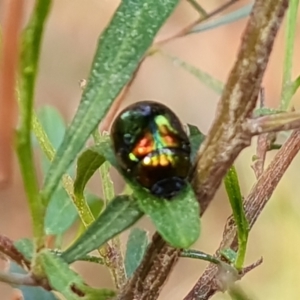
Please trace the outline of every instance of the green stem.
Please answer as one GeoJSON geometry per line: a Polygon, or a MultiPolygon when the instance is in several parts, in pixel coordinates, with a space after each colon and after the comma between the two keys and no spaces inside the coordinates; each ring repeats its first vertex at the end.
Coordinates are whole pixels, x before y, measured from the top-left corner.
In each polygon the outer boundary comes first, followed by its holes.
{"type": "MultiPolygon", "coordinates": [[[[77,261],[83,261],[88,262],[95,263],[99,264],[104,265],[104,260],[103,258],[92,255],[87,254],[77,259],[77,261]]],[[[55,249],[50,249],[51,252],[58,256],[61,256],[63,253],[63,251],[55,249]]]]}
{"type": "Polygon", "coordinates": [[[33,231],[36,251],[44,247],[44,225],[45,205],[43,204],[39,195],[39,191],[36,172],[35,173],[33,154],[31,142],[31,134],[32,112],[33,108],[35,84],[38,68],[39,57],[44,26],[47,17],[50,10],[52,0],[40,0],[36,2],[34,10],[28,25],[25,29],[22,44],[20,66],[21,66],[20,75],[20,126],[17,135],[16,147],[21,171],[28,200],[33,226],[33,231]]]}
{"type": "MultiPolygon", "coordinates": [[[[64,188],[69,196],[72,200],[76,208],[80,218],[86,229],[94,220],[95,220],[91,211],[85,199],[75,197],[73,190],[74,183],[72,179],[68,174],[64,174],[62,178],[62,183],[64,188]]],[[[42,150],[45,154],[49,161],[52,161],[55,155],[55,150],[42,126],[35,113],[33,113],[32,125],[32,129],[39,143],[42,150]]]]}
{"type": "Polygon", "coordinates": [[[185,250],[182,250],[180,254],[181,257],[191,258],[196,259],[198,259],[210,262],[214,264],[219,264],[220,262],[217,258],[211,255],[205,253],[201,251],[189,249],[185,250]]]}
{"type": "Polygon", "coordinates": [[[287,110],[291,101],[293,94],[291,84],[292,86],[292,77],[291,79],[292,73],[293,61],[294,47],[295,39],[297,24],[297,15],[299,3],[299,0],[289,0],[289,6],[287,14],[286,33],[285,51],[284,66],[282,85],[281,99],[280,108],[283,110],[287,110]]]}
{"type": "MultiPolygon", "coordinates": [[[[115,236],[111,241],[111,247],[107,244],[102,247],[100,251],[102,255],[106,258],[106,262],[110,270],[116,286],[119,289],[125,284],[126,280],[126,275],[125,271],[124,260],[121,249],[121,242],[119,236],[115,236]],[[113,257],[111,257],[110,253],[113,253],[113,257]]],[[[105,162],[100,168],[100,174],[102,185],[105,206],[114,198],[115,194],[114,190],[114,186],[109,174],[110,166],[109,162],[105,162]]],[[[101,141],[101,136],[97,128],[93,133],[93,136],[95,144],[99,144],[101,141]]]]}

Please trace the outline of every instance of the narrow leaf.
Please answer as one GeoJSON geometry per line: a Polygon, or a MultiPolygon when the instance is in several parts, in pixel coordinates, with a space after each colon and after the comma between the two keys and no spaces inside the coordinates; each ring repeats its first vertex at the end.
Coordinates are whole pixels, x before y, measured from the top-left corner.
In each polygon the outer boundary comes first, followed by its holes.
{"type": "Polygon", "coordinates": [[[248,238],[249,226],[245,213],[243,203],[243,198],[241,194],[240,189],[237,173],[234,166],[232,166],[227,173],[224,179],[225,186],[228,196],[232,209],[235,222],[237,227],[239,248],[236,260],[236,268],[240,270],[243,266],[245,255],[247,242],[248,238]]]}
{"type": "Polygon", "coordinates": [[[92,176],[95,172],[105,161],[105,157],[93,150],[93,148],[89,148],[82,153],[78,159],[77,164],[77,171],[76,178],[74,184],[74,192],[77,197],[82,197],[83,195],[84,189],[87,183],[92,176]]]}
{"type": "Polygon", "coordinates": [[[18,240],[14,242],[14,245],[17,249],[19,251],[23,254],[26,259],[31,260],[33,256],[34,252],[34,246],[33,241],[27,238],[23,238],[23,239],[18,240]]]}
{"type": "Polygon", "coordinates": [[[225,15],[219,17],[215,19],[209,21],[202,24],[197,25],[188,33],[197,33],[216,28],[220,26],[221,26],[232,23],[249,16],[252,10],[253,4],[253,3],[244,6],[236,10],[225,15]]]}
{"type": "Polygon", "coordinates": [[[73,203],[64,189],[60,186],[55,192],[47,208],[45,219],[45,231],[47,235],[56,235],[63,234],[75,221],[78,217],[77,211],[73,203]]]}
{"type": "Polygon", "coordinates": [[[220,81],[208,73],[201,70],[201,69],[197,68],[192,65],[189,64],[177,57],[171,55],[165,52],[160,51],[160,53],[169,59],[173,62],[174,66],[178,66],[189,72],[189,73],[193,75],[202,82],[202,83],[215,92],[219,95],[222,93],[224,84],[220,81]]]}
{"type": "Polygon", "coordinates": [[[132,197],[126,196],[116,196],[109,204],[104,211],[91,225],[76,241],[72,246],[63,253],[62,257],[67,263],[71,263],[88,253],[102,246],[106,242],[116,235],[123,231],[140,219],[143,214],[140,210],[136,202],[132,197]]]}
{"type": "Polygon", "coordinates": [[[97,125],[104,117],[111,105],[113,101],[131,77],[147,50],[151,45],[156,34],[162,25],[177,5],[180,0],[151,0],[147,1],[133,0],[122,1],[119,7],[115,13],[109,25],[100,37],[87,85],[84,90],[81,102],[77,112],[71,124],[57,153],[46,177],[43,192],[44,200],[48,202],[62,175],[84,145],[90,135],[97,125]]]}
{"type": "Polygon", "coordinates": [[[127,276],[127,278],[130,278],[141,262],[145,253],[147,247],[149,242],[148,239],[147,232],[144,230],[137,228],[133,228],[130,232],[127,243],[126,249],[125,264],[125,268],[127,276]]]}
{"type": "Polygon", "coordinates": [[[133,194],[137,199],[140,206],[144,213],[150,217],[157,230],[168,243],[174,247],[183,248],[188,248],[197,240],[200,234],[200,230],[199,205],[195,197],[195,195],[190,185],[177,195],[170,200],[158,198],[152,195],[147,191],[140,187],[132,181],[130,184],[133,189],[133,194]]]}
{"type": "Polygon", "coordinates": [[[47,276],[50,283],[51,287],[58,291],[65,297],[69,300],[87,300],[96,299],[95,295],[97,295],[97,300],[104,300],[109,299],[116,294],[112,291],[106,289],[96,290],[91,288],[86,285],[79,275],[69,268],[68,264],[61,259],[50,252],[45,250],[38,255],[38,260],[45,272],[47,276]]]}
{"type": "Polygon", "coordinates": [[[57,149],[62,141],[66,130],[66,125],[64,120],[62,116],[58,111],[57,109],[51,106],[43,106],[38,112],[38,118],[43,128],[47,135],[49,140],[54,148],[55,149],[57,149]]]}

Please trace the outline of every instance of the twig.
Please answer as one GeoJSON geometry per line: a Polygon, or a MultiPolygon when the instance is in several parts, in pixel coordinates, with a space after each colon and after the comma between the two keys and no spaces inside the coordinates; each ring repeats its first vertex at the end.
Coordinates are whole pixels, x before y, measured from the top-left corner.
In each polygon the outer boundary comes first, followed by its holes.
{"type": "Polygon", "coordinates": [[[247,123],[245,123],[245,131],[249,130],[252,135],[255,135],[267,132],[285,131],[288,130],[296,129],[300,127],[300,110],[295,112],[285,113],[281,113],[270,115],[265,116],[254,119],[249,119],[247,123]]]}
{"type": "Polygon", "coordinates": [[[29,275],[20,274],[16,273],[11,273],[1,272],[0,270],[0,281],[3,282],[13,285],[18,285],[35,286],[39,285],[38,282],[29,275]]]}
{"type": "MultiPolygon", "coordinates": [[[[271,142],[272,144],[271,137],[275,134],[273,133],[266,133],[258,136],[257,140],[256,153],[254,160],[254,162],[251,166],[257,179],[258,179],[263,172],[264,170],[265,160],[267,151],[270,150],[271,142]]],[[[265,107],[265,92],[264,88],[260,88],[260,109],[264,109],[265,107]]]]}
{"type": "Polygon", "coordinates": [[[8,237],[1,235],[0,236],[0,252],[8,257],[22,267],[28,270],[30,269],[30,261],[27,260],[22,253],[20,253],[14,245],[13,241],[8,238],[8,237]]]}
{"type": "MultiPolygon", "coordinates": [[[[262,79],[277,32],[288,4],[288,0],[257,0],[253,8],[242,42],[237,61],[231,73],[218,106],[216,119],[209,133],[200,150],[192,182],[201,206],[201,213],[203,214],[213,197],[228,169],[242,149],[249,145],[252,137],[249,131],[245,132],[243,124],[251,115],[255,106],[262,79]]],[[[178,260],[180,250],[168,246],[156,232],[140,266],[118,297],[123,300],[142,299],[152,300],[156,299],[172,268],[178,260]]]]}
{"type": "Polygon", "coordinates": [[[197,19],[187,26],[171,36],[156,43],[155,46],[160,46],[167,43],[168,42],[175,39],[180,38],[189,34],[193,27],[209,19],[223,11],[235,3],[239,1],[240,0],[231,0],[226,3],[210,13],[207,14],[207,15],[197,19]]]}
{"type": "Polygon", "coordinates": [[[11,180],[12,167],[13,145],[14,130],[16,126],[17,104],[15,92],[16,74],[18,59],[18,52],[19,34],[21,27],[24,1],[11,0],[7,6],[7,15],[3,27],[3,47],[1,63],[0,86],[0,186],[3,187],[11,180]]]}
{"type": "Polygon", "coordinates": [[[193,6],[194,9],[199,13],[201,17],[207,17],[208,14],[207,13],[205,9],[195,0],[187,0],[191,6],[193,6]]]}
{"type": "Polygon", "coordinates": [[[269,137],[269,133],[265,133],[260,135],[259,135],[257,139],[256,153],[253,164],[251,166],[257,179],[258,179],[263,172],[264,168],[265,161],[266,155],[267,152],[270,147],[270,145],[269,141],[270,141],[269,137]]]}
{"type": "MultiPolygon", "coordinates": [[[[295,130],[279,151],[264,173],[260,177],[252,189],[245,202],[245,209],[250,228],[252,227],[277,186],[280,180],[290,164],[300,149],[300,130],[295,130]]],[[[210,264],[191,291],[183,300],[206,300],[219,290],[217,283],[216,285],[215,277],[218,271],[214,264],[210,264]]],[[[234,225],[233,216],[230,216],[227,221],[223,235],[223,239],[216,253],[218,255],[220,250],[226,248],[230,248],[236,251],[237,249],[237,240],[235,224],[234,225]]]]}

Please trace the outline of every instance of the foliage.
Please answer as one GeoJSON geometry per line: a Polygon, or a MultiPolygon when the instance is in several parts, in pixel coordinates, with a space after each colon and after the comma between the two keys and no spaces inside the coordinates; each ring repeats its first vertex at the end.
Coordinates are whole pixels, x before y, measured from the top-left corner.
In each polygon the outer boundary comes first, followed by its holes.
{"type": "MultiPolygon", "coordinates": [[[[18,261],[11,263],[9,276],[0,275],[0,279],[18,287],[22,292],[24,299],[57,299],[56,292],[68,299],[111,299],[133,274],[141,263],[149,243],[146,230],[138,228],[131,228],[124,258],[118,236],[134,224],[145,215],[150,218],[158,232],[169,245],[182,250],[181,256],[206,260],[222,268],[227,267],[237,273],[243,270],[249,227],[236,169],[232,166],[225,177],[224,181],[237,230],[238,250],[221,249],[226,263],[211,255],[189,249],[200,236],[200,207],[191,183],[171,201],[155,197],[120,170],[111,147],[109,136],[97,134],[96,129],[124,87],[128,86],[145,58],[150,55],[161,54],[196,77],[204,84],[218,94],[222,93],[224,84],[207,73],[158,48],[156,44],[152,45],[156,34],[177,6],[180,0],[151,1],[123,0],[104,31],[100,35],[89,77],[74,119],[68,128],[55,108],[44,107],[37,115],[34,110],[34,93],[39,65],[39,55],[46,21],[51,9],[51,0],[36,0],[35,8],[23,33],[21,52],[20,77],[19,84],[20,124],[17,132],[16,147],[33,226],[33,239],[16,241],[14,246],[29,264],[18,266],[18,261]],[[83,260],[106,265],[112,272],[116,290],[98,289],[86,285],[84,279],[70,268],[70,264],[79,260],[83,260]],[[113,166],[122,175],[127,186],[124,194],[116,196],[108,170],[113,166]],[[88,182],[99,169],[104,190],[103,200],[97,195],[90,195],[87,186],[88,182]],[[33,149],[38,149],[42,163],[43,185],[39,190],[33,159],[33,149]],[[81,225],[70,247],[62,248],[62,242],[66,233],[77,222],[81,225]],[[46,240],[49,235],[53,236],[56,249],[49,249],[46,240]],[[94,137],[94,145],[87,147],[87,140],[94,137]],[[99,251],[95,257],[88,255],[93,249],[99,251]],[[26,286],[26,280],[35,280],[31,287],[26,286]]],[[[281,106],[275,113],[286,111],[291,104],[291,100],[299,85],[300,81],[291,79],[292,57],[298,1],[292,0],[288,18],[285,65],[281,106]]],[[[199,22],[186,31],[185,35],[212,29],[248,16],[252,6],[247,6],[203,24],[199,22]]],[[[198,151],[205,137],[196,126],[188,125],[192,152],[192,159],[196,164],[198,151]]],[[[233,299],[246,299],[245,295],[233,284],[228,289],[233,299]]],[[[211,16],[196,1],[189,1],[205,20],[211,16]]],[[[270,109],[263,107],[258,114],[267,115],[270,109]]]]}

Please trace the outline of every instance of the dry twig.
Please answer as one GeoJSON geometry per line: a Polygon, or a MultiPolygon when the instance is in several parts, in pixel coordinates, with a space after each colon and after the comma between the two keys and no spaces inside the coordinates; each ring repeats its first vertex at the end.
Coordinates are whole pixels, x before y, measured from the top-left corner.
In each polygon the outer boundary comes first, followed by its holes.
{"type": "Polygon", "coordinates": [[[29,269],[30,267],[30,261],[27,260],[23,255],[23,254],[18,251],[14,245],[13,241],[11,241],[8,237],[1,235],[0,236],[0,253],[1,253],[5,255],[9,258],[14,261],[22,267],[26,269],[29,269]]]}

